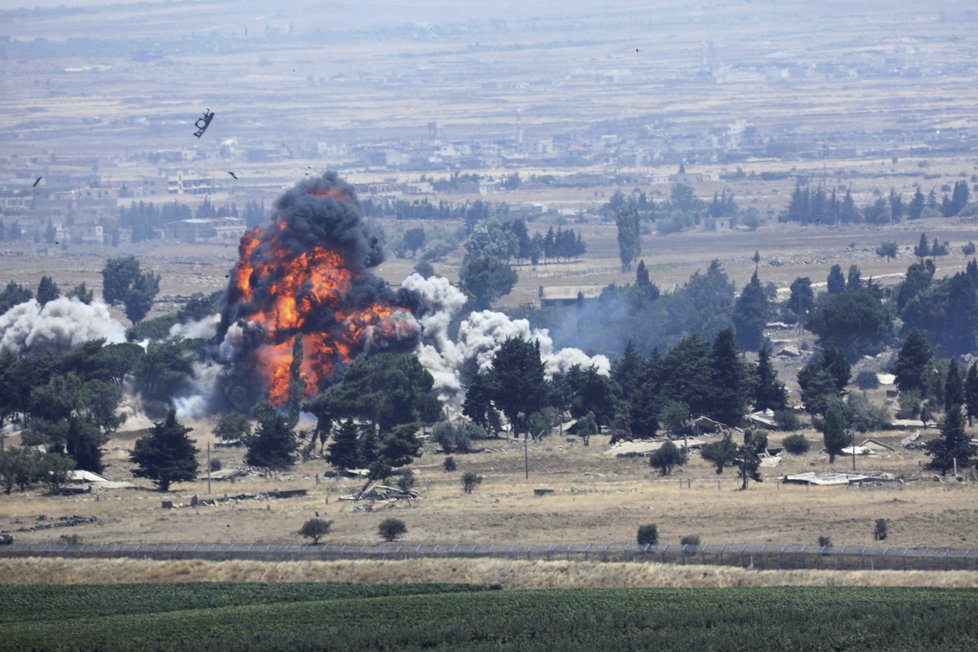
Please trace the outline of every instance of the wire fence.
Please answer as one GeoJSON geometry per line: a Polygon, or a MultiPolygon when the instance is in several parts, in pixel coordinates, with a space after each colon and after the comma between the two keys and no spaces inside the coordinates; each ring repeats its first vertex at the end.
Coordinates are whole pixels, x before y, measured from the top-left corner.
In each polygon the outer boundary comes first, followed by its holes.
{"type": "Polygon", "coordinates": [[[217,544],[112,544],[16,543],[0,546],[0,557],[53,557],[102,559],[127,558],[162,560],[192,559],[209,560],[318,561],[380,559],[401,560],[408,559],[469,558],[614,562],[655,562],[677,564],[726,565],[757,569],[919,570],[978,570],[978,550],[862,546],[750,545],[688,545],[665,544],[650,546],[626,544],[480,545],[414,545],[394,542],[374,545],[329,544],[307,545],[217,544]]]}

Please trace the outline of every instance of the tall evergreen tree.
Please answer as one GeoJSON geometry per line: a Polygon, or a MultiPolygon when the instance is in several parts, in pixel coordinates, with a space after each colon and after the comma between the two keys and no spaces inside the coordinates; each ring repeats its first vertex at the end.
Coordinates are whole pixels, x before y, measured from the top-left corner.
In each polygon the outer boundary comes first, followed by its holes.
{"type": "Polygon", "coordinates": [[[749,282],[745,287],[735,303],[732,318],[736,333],[737,342],[742,350],[756,351],[761,347],[763,336],[763,330],[767,322],[769,309],[767,296],[758,278],[756,269],[749,282]]]}
{"type": "Polygon", "coordinates": [[[711,379],[712,389],[708,412],[712,418],[729,425],[738,425],[743,418],[747,399],[745,388],[746,373],[737,348],[733,331],[728,328],[719,332],[713,343],[711,359],[711,379]]]}
{"type": "Polygon", "coordinates": [[[622,272],[629,271],[641,253],[641,235],[639,214],[633,202],[627,200],[616,213],[615,218],[618,233],[617,237],[622,272]]]}
{"type": "Polygon", "coordinates": [[[547,388],[544,376],[544,368],[540,354],[539,343],[526,342],[517,336],[506,340],[493,356],[492,367],[489,373],[493,394],[493,402],[506,416],[513,428],[514,434],[527,433],[527,420],[530,415],[544,407],[547,399],[547,388]]]}
{"type": "Polygon", "coordinates": [[[785,408],[787,403],[787,395],[785,387],[779,380],[770,360],[771,348],[766,345],[759,350],[756,371],[756,385],[754,395],[754,410],[770,410],[777,411],[785,408]]]}
{"type": "Polygon", "coordinates": [[[925,373],[931,361],[932,355],[926,338],[918,328],[912,328],[905,339],[899,352],[895,366],[896,384],[901,393],[916,390],[923,394],[926,389],[925,373]]]}
{"type": "Polygon", "coordinates": [[[198,469],[198,463],[196,457],[197,450],[193,442],[187,435],[192,429],[181,424],[176,420],[175,411],[171,409],[164,421],[155,423],[152,433],[136,440],[130,461],[139,466],[131,472],[136,476],[150,478],[161,492],[166,492],[172,483],[195,480],[198,469]]]}
{"type": "Polygon", "coordinates": [[[43,306],[48,302],[57,299],[60,295],[60,289],[50,276],[43,275],[40,280],[37,291],[36,298],[39,304],[43,306]]]}
{"type": "Polygon", "coordinates": [[[837,294],[843,292],[846,288],[846,279],[842,272],[841,268],[838,264],[831,266],[827,281],[827,290],[829,294],[837,294]]]}
{"type": "Polygon", "coordinates": [[[960,407],[956,405],[949,409],[945,414],[939,425],[941,436],[926,442],[926,454],[932,458],[925,467],[945,475],[956,466],[962,469],[970,465],[972,455],[969,436],[965,433],[964,420],[960,407]]]}
{"type": "Polygon", "coordinates": [[[956,409],[960,409],[963,405],[965,400],[964,386],[960,374],[956,359],[952,358],[950,362],[945,381],[944,392],[944,404],[945,412],[949,412],[956,409]]]}
{"type": "Polygon", "coordinates": [[[788,302],[788,308],[798,320],[804,320],[807,315],[814,306],[815,302],[811,281],[808,277],[798,277],[792,283],[790,287],[790,294],[788,302]]]}
{"type": "Polygon", "coordinates": [[[978,363],[973,363],[969,369],[966,379],[964,389],[967,408],[968,425],[972,427],[974,417],[978,416],[978,363]]]}
{"type": "Polygon", "coordinates": [[[257,425],[253,433],[244,440],[247,450],[244,461],[251,466],[264,467],[275,470],[287,468],[293,464],[293,455],[297,446],[296,435],[286,416],[281,413],[268,401],[263,401],[254,407],[257,425]]]}
{"type": "Polygon", "coordinates": [[[343,469],[356,468],[360,466],[360,458],[358,450],[358,439],[359,435],[357,427],[351,419],[346,419],[340,426],[328,447],[326,461],[334,467],[343,469]]]}
{"type": "Polygon", "coordinates": [[[948,296],[945,320],[944,343],[944,351],[951,355],[963,355],[975,352],[978,335],[978,297],[968,278],[965,273],[958,273],[951,278],[948,284],[948,296]]]}

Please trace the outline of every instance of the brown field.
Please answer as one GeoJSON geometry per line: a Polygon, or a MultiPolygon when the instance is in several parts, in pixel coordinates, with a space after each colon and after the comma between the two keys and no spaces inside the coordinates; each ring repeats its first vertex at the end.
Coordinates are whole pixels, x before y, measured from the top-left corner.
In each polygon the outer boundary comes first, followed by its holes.
{"type": "Polygon", "coordinates": [[[23,559],[0,559],[0,584],[101,584],[185,582],[283,582],[443,583],[497,584],[507,589],[629,588],[678,588],[756,586],[869,586],[971,588],[978,586],[978,573],[966,571],[935,572],[925,571],[827,571],[810,570],[776,571],[693,565],[665,565],[654,563],[619,563],[458,559],[442,560],[300,562],[206,561],[155,561],[128,559],[98,560],[27,558],[23,559]]]}
{"type": "MultiPolygon", "coordinates": [[[[62,534],[76,534],[84,542],[297,543],[300,524],[317,514],[334,522],[327,541],[339,544],[374,543],[378,521],[394,515],[409,526],[404,543],[449,544],[552,544],[632,542],[639,525],[656,522],[663,543],[677,543],[683,535],[699,535],[704,543],[816,543],[820,535],[830,536],[835,545],[873,544],[874,519],[888,519],[891,545],[966,548],[978,541],[978,509],[975,505],[975,482],[945,484],[922,472],[923,453],[902,451],[856,460],[859,471],[889,471],[903,481],[859,487],[810,487],[782,484],[778,479],[782,474],[831,469],[822,453],[786,458],[780,468],[764,470],[765,481],[742,491],[729,469],[720,477],[694,453],[689,464],[665,478],[652,471],[643,458],[614,459],[605,455],[607,437],[594,437],[589,447],[554,436],[528,446],[530,479],[524,478],[522,441],[484,440],[484,452],[455,456],[460,470],[448,474],[442,468],[443,455],[428,448],[414,466],[422,499],[409,506],[361,511],[339,497],[355,492],[361,480],[315,478],[328,468],[322,460],[312,460],[274,477],[249,476],[234,483],[214,482],[210,498],[288,488],[307,488],[306,498],[246,501],[217,506],[189,508],[192,496],[208,497],[206,480],[180,484],[167,495],[154,492],[147,481],[137,480],[144,490],[116,490],[54,499],[37,491],[5,497],[0,525],[22,542],[56,541],[62,534]],[[49,519],[72,514],[97,516],[99,523],[18,533],[16,529],[35,525],[40,514],[49,519]],[[470,496],[462,492],[460,474],[472,470],[486,478],[470,496]],[[160,509],[163,498],[185,506],[170,510],[160,509]],[[534,488],[554,489],[553,495],[534,496],[534,488]]],[[[135,435],[122,435],[109,442],[107,477],[129,481],[127,454],[135,435]]],[[[222,449],[214,455],[228,468],[240,463],[241,449],[222,449]]],[[[204,425],[195,430],[199,446],[212,437],[204,425]]],[[[834,471],[850,469],[851,459],[837,459],[834,471]]],[[[900,437],[883,438],[895,444],[900,437]]]]}

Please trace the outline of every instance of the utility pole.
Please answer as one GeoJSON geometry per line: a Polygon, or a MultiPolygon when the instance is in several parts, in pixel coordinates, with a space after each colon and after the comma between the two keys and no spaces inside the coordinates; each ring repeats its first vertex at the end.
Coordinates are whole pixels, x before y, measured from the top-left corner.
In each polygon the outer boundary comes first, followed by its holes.
{"type": "Polygon", "coordinates": [[[524,457],[525,475],[525,479],[529,480],[528,479],[528,437],[528,433],[524,433],[524,457]]]}
{"type": "Polygon", "coordinates": [[[209,441],[207,444],[207,474],[208,490],[208,494],[212,493],[211,492],[211,445],[209,441]]]}

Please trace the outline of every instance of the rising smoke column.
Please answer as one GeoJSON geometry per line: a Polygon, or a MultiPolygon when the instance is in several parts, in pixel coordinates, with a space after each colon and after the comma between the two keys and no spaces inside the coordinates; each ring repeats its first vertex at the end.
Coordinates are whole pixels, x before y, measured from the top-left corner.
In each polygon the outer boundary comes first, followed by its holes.
{"type": "Polygon", "coordinates": [[[273,223],[250,230],[241,239],[238,262],[232,270],[215,339],[221,360],[228,366],[219,382],[225,398],[240,409],[249,409],[256,399],[266,395],[279,406],[287,400],[295,338],[301,336],[303,354],[300,370],[308,396],[314,396],[332,381],[338,371],[360,354],[384,349],[410,352],[419,340],[420,325],[411,313],[418,307],[418,295],[407,289],[395,291],[369,271],[384,260],[381,245],[362,220],[362,210],[352,187],[330,172],[319,178],[304,180],[275,201],[273,223]]]}

